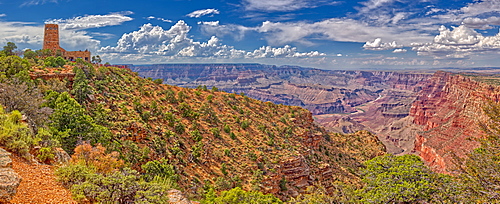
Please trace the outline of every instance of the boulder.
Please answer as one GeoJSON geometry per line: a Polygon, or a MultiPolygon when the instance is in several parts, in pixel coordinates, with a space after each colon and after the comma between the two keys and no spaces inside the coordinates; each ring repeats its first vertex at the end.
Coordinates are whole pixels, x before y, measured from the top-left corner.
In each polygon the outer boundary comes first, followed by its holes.
{"type": "Polygon", "coordinates": [[[11,168],[12,166],[12,161],[10,157],[9,157],[11,154],[3,149],[0,148],[0,203],[8,203],[16,193],[21,180],[20,176],[11,168]]]}
{"type": "Polygon", "coordinates": [[[181,191],[174,189],[168,191],[169,203],[172,204],[199,204],[199,202],[193,201],[191,201],[185,197],[185,196],[181,191]]]}
{"type": "Polygon", "coordinates": [[[1,148],[0,149],[0,168],[12,168],[12,161],[10,157],[11,153],[10,153],[5,150],[1,148]]]}
{"type": "Polygon", "coordinates": [[[69,161],[71,158],[69,154],[64,150],[61,148],[55,148],[54,151],[54,155],[55,155],[53,164],[61,164],[69,162],[69,161]]]}

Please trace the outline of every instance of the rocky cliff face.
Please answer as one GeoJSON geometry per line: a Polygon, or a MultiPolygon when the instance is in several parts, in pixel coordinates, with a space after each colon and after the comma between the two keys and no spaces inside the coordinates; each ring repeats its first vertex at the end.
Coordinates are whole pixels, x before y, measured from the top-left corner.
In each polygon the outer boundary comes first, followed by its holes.
{"type": "Polygon", "coordinates": [[[450,164],[454,155],[461,157],[480,145],[473,140],[484,135],[479,126],[480,123],[486,123],[488,118],[484,114],[483,109],[489,101],[493,101],[498,102],[500,98],[500,88],[475,81],[461,75],[442,72],[437,72],[419,94],[417,100],[411,107],[410,115],[414,117],[413,123],[419,125],[423,129],[415,135],[416,137],[414,150],[426,161],[432,166],[441,171],[445,171],[450,164]]]}

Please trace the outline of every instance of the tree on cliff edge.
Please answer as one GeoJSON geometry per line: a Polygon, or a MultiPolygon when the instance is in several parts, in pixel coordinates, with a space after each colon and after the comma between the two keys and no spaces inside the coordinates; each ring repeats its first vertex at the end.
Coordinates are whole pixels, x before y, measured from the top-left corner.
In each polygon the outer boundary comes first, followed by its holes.
{"type": "Polygon", "coordinates": [[[444,201],[455,202],[454,193],[455,195],[454,186],[451,177],[445,175],[432,172],[417,155],[405,155],[401,156],[385,155],[370,160],[365,163],[366,167],[362,172],[363,178],[365,185],[362,189],[357,190],[355,194],[358,196],[359,201],[366,203],[404,203],[408,202],[413,203],[442,202],[444,201]]]}
{"type": "Polygon", "coordinates": [[[8,42],[6,46],[3,47],[3,52],[7,55],[12,55],[16,54],[14,52],[15,49],[17,49],[17,45],[16,47],[15,43],[11,42],[8,42]]]}

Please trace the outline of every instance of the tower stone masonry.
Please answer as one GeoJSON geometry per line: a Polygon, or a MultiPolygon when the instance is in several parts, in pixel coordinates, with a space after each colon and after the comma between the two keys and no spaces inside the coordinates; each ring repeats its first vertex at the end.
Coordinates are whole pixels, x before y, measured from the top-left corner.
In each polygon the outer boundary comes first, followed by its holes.
{"type": "Polygon", "coordinates": [[[65,59],[67,60],[74,61],[78,58],[80,58],[84,60],[85,61],[90,62],[91,57],[90,59],[91,54],[89,50],[81,51],[67,51],[64,49],[60,47],[59,38],[59,32],[58,25],[56,24],[45,24],[44,35],[43,49],[50,49],[56,55],[61,56],[65,59]]]}

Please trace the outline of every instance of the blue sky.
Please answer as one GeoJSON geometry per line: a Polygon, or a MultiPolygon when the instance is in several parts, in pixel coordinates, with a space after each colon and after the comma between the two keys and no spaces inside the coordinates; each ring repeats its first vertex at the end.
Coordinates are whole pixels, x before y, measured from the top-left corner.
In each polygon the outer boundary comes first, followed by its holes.
{"type": "Polygon", "coordinates": [[[60,24],[61,46],[67,50],[77,50],[90,49],[93,55],[100,55],[106,62],[117,63],[149,64],[160,63],[258,63],[282,65],[286,64],[331,69],[379,68],[384,69],[500,66],[500,0],[366,0],[358,1],[336,0],[144,0],[140,1],[108,0],[104,1],[48,0],[0,0],[0,44],[15,42],[20,49],[42,49],[44,23],[56,23],[60,24]]]}

